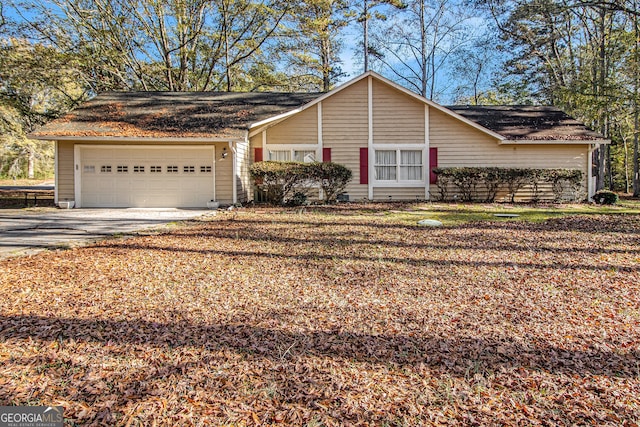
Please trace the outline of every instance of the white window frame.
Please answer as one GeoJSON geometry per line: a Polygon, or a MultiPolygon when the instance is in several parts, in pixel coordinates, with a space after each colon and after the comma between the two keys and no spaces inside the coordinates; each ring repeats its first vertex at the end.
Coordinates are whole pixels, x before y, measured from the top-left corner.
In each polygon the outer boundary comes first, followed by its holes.
{"type": "Polygon", "coordinates": [[[264,147],[265,155],[266,159],[264,160],[270,161],[270,151],[290,151],[290,157],[293,162],[294,155],[294,151],[313,151],[315,154],[316,163],[320,161],[320,150],[317,144],[277,144],[269,144],[264,147]]]}
{"type": "Polygon", "coordinates": [[[427,161],[428,149],[424,144],[373,144],[373,161],[371,166],[372,170],[371,174],[373,178],[372,183],[375,187],[425,187],[427,177],[425,165],[427,161]],[[400,169],[401,151],[422,151],[422,176],[421,180],[400,180],[400,169]],[[379,150],[390,151],[396,151],[396,180],[392,181],[386,180],[377,180],[375,177],[375,151],[379,150]]]}

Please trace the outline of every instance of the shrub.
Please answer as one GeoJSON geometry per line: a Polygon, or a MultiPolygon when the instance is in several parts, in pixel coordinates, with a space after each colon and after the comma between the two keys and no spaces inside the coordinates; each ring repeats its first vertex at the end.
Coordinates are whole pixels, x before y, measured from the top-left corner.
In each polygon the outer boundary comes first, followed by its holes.
{"type": "Polygon", "coordinates": [[[266,201],[277,204],[288,204],[298,206],[306,203],[309,191],[313,188],[322,188],[325,200],[331,202],[336,200],[338,194],[342,192],[352,177],[352,172],[344,166],[330,162],[322,163],[318,162],[310,163],[264,161],[253,164],[250,168],[250,173],[259,189],[265,192],[266,201]]]}
{"type": "Polygon", "coordinates": [[[432,171],[439,177],[436,183],[439,190],[441,200],[447,200],[451,184],[455,185],[463,201],[481,200],[477,190],[478,186],[486,192],[485,202],[490,202],[494,201],[500,189],[505,188],[509,193],[511,202],[515,202],[515,194],[528,184],[532,191],[532,200],[536,202],[539,198],[539,185],[543,182],[551,183],[555,199],[560,200],[566,189],[571,189],[575,200],[579,200],[582,189],[582,171],[570,169],[537,169],[515,168],[481,167],[454,167],[452,168],[437,168],[432,171]]]}
{"type": "Polygon", "coordinates": [[[330,203],[336,201],[338,195],[344,191],[347,185],[352,180],[352,171],[343,165],[331,162],[318,162],[308,164],[313,171],[313,179],[320,183],[324,196],[324,200],[330,203]]]}
{"type": "Polygon", "coordinates": [[[279,162],[266,161],[253,164],[250,168],[250,173],[256,184],[261,190],[265,192],[266,200],[269,202],[282,205],[288,200],[292,198],[295,192],[301,192],[306,193],[307,182],[310,177],[310,172],[302,163],[292,162],[279,162]]]}
{"type": "Polygon", "coordinates": [[[552,183],[552,190],[556,201],[561,201],[566,188],[570,188],[574,194],[574,198],[578,199],[580,197],[577,193],[581,186],[582,180],[582,172],[578,170],[564,169],[551,169],[546,170],[545,179],[552,183]]]}
{"type": "Polygon", "coordinates": [[[593,199],[597,204],[608,205],[613,205],[617,203],[619,199],[618,195],[612,191],[606,190],[600,190],[594,194],[593,199]]]}

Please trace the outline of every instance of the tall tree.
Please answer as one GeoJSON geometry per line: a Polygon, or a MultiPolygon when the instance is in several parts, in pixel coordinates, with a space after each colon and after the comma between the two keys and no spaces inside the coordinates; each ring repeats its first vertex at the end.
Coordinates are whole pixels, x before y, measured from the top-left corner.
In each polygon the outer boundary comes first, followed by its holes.
{"type": "Polygon", "coordinates": [[[276,0],[224,0],[217,2],[202,0],[146,0],[135,2],[124,0],[52,0],[53,7],[48,3],[25,0],[15,5],[16,12],[23,17],[21,30],[33,39],[47,42],[64,52],[72,52],[83,55],[86,78],[97,91],[116,89],[167,90],[173,91],[190,90],[235,89],[234,78],[248,70],[253,65],[252,61],[271,38],[287,11],[287,3],[276,0]]]}
{"type": "Polygon", "coordinates": [[[401,0],[361,0],[362,2],[360,11],[358,15],[358,21],[363,25],[363,40],[362,44],[364,72],[369,71],[369,57],[371,53],[375,53],[375,51],[369,43],[369,25],[371,20],[375,18],[383,21],[387,19],[387,15],[379,10],[375,10],[377,7],[385,5],[397,9],[402,9],[406,8],[406,4],[401,0]]]}
{"type": "Polygon", "coordinates": [[[382,71],[429,99],[433,99],[436,94],[438,72],[450,64],[452,55],[466,44],[470,44],[475,37],[471,27],[464,24],[471,16],[464,12],[462,6],[451,0],[437,0],[433,3],[422,0],[411,0],[404,12],[389,21],[390,25],[379,32],[375,38],[374,56],[376,64],[380,64],[382,71]]]}
{"type": "Polygon", "coordinates": [[[285,61],[290,69],[294,72],[292,77],[297,81],[297,86],[302,89],[329,91],[338,79],[343,75],[339,65],[340,61],[339,54],[342,47],[340,36],[340,31],[348,25],[351,14],[350,6],[348,0],[304,0],[293,4],[285,24],[286,30],[282,36],[282,45],[279,52],[285,52],[285,61]]]}

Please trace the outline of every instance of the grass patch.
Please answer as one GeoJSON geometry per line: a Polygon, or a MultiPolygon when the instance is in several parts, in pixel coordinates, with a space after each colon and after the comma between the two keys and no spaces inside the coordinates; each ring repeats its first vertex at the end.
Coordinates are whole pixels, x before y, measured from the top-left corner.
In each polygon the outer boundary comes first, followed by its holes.
{"type": "Polygon", "coordinates": [[[392,220],[399,220],[406,224],[415,223],[422,219],[433,219],[441,221],[445,225],[453,226],[471,222],[484,221],[490,221],[505,222],[518,221],[538,223],[552,219],[575,215],[640,215],[640,201],[634,200],[622,200],[619,204],[612,206],[603,206],[592,204],[568,204],[535,206],[531,205],[479,204],[451,204],[431,203],[406,205],[402,210],[390,209],[385,215],[392,220]],[[495,214],[511,214],[520,215],[517,217],[496,217],[495,214]]]}

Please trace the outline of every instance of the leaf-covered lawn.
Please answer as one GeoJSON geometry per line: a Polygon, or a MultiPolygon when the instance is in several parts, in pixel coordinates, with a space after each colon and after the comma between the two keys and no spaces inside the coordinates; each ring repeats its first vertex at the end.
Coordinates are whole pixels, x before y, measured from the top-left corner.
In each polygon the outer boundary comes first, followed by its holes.
{"type": "Polygon", "coordinates": [[[554,219],[541,223],[511,222],[477,222],[436,229],[417,227],[377,211],[360,213],[356,210],[285,213],[274,210],[247,210],[177,227],[163,234],[108,240],[95,246],[0,261],[0,405],[63,405],[69,421],[79,425],[451,425],[637,425],[640,421],[640,217],[635,215],[583,216],[554,219]]]}

